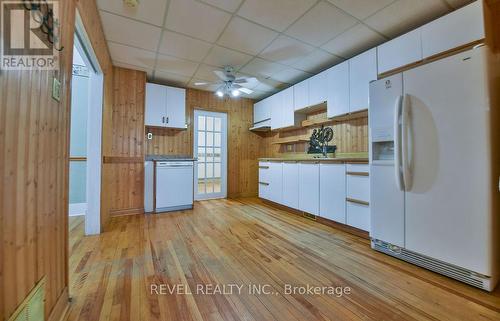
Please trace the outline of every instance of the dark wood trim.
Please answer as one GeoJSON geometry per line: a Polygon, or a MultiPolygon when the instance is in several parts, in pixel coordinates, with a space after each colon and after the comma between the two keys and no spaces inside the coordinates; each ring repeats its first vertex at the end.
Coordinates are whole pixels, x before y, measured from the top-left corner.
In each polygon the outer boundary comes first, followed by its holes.
{"type": "Polygon", "coordinates": [[[364,201],[351,198],[346,198],[346,201],[353,203],[359,204],[362,205],[369,206],[369,202],[364,201]]]}
{"type": "Polygon", "coordinates": [[[122,163],[122,164],[127,163],[141,163],[145,162],[144,157],[134,157],[110,156],[104,156],[103,159],[103,163],[108,164],[113,163],[117,164],[122,163]]]}
{"type": "Polygon", "coordinates": [[[350,171],[346,172],[346,175],[357,176],[369,176],[369,173],[367,172],[357,172],[350,171]]]}
{"type": "Polygon", "coordinates": [[[121,209],[115,209],[110,210],[110,216],[121,216],[132,215],[143,214],[144,212],[144,208],[142,207],[143,208],[139,208],[121,209]]]}
{"type": "MultiPolygon", "coordinates": [[[[357,236],[366,239],[370,240],[369,232],[355,228],[355,227],[350,226],[330,220],[320,216],[315,215],[315,221],[321,224],[329,226],[357,236]]],[[[306,218],[311,220],[311,218],[303,216],[305,212],[285,206],[286,205],[279,204],[265,199],[259,198],[264,203],[271,206],[290,213],[296,215],[306,218]]]]}
{"type": "Polygon", "coordinates": [[[87,161],[87,157],[70,157],[69,160],[72,161],[87,161]]]}

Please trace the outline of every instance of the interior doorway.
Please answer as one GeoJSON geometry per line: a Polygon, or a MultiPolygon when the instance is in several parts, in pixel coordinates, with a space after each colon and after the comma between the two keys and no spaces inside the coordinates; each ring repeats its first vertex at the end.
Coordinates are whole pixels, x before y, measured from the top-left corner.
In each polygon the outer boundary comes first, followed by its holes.
{"type": "Polygon", "coordinates": [[[223,198],[227,197],[227,113],[212,112],[201,110],[194,110],[194,150],[193,154],[197,159],[194,178],[195,194],[195,199],[198,200],[219,198],[223,198]]]}
{"type": "Polygon", "coordinates": [[[100,234],[101,166],[102,109],[103,99],[103,74],[80,17],[77,11],[74,40],[73,71],[71,87],[71,113],[70,136],[69,208],[70,224],[83,219],[85,235],[100,234]]]}

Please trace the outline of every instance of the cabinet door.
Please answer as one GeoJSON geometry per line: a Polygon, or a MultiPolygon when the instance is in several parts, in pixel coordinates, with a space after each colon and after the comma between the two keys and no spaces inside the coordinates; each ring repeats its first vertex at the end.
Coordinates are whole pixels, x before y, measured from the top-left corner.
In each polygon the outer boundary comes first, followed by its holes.
{"type": "Polygon", "coordinates": [[[259,162],[259,196],[260,198],[269,199],[270,181],[269,176],[270,178],[269,162],[259,162]]]}
{"type": "Polygon", "coordinates": [[[294,94],[293,87],[290,87],[282,91],[282,103],[281,122],[281,126],[282,128],[295,126],[294,99],[294,94]]]}
{"type": "Polygon", "coordinates": [[[422,50],[421,29],[419,28],[385,43],[377,47],[378,72],[379,74],[422,60],[422,50]]]}
{"type": "Polygon", "coordinates": [[[186,128],[185,110],[186,108],[186,90],[181,88],[168,87],[166,88],[167,92],[166,96],[167,104],[166,102],[167,110],[167,118],[166,123],[167,127],[178,128],[186,128]]]}
{"type": "Polygon", "coordinates": [[[163,127],[167,124],[165,123],[166,117],[166,91],[165,86],[157,85],[158,84],[146,83],[145,108],[145,126],[154,126],[163,127]]]}
{"type": "Polygon", "coordinates": [[[311,163],[299,163],[299,209],[310,214],[319,215],[319,164],[311,163]]]}
{"type": "Polygon", "coordinates": [[[294,94],[294,109],[297,110],[308,106],[309,102],[309,80],[307,79],[293,86],[294,94]]]}
{"type": "Polygon", "coordinates": [[[327,96],[328,86],[327,87],[328,76],[326,70],[314,76],[309,79],[309,97],[308,101],[309,101],[308,105],[310,106],[320,104],[327,100],[327,96]]]}
{"type": "Polygon", "coordinates": [[[283,101],[283,92],[279,92],[275,94],[274,95],[267,98],[271,111],[271,129],[277,129],[282,128],[282,123],[283,101]]]}
{"type": "Polygon", "coordinates": [[[347,61],[342,63],[335,66],[328,70],[327,75],[327,90],[328,94],[327,103],[327,117],[332,117],[349,113],[349,62],[347,61]]]}
{"type": "Polygon", "coordinates": [[[283,162],[283,195],[282,204],[291,208],[298,209],[299,189],[299,163],[291,163],[283,162]]]}
{"type": "Polygon", "coordinates": [[[344,224],[346,223],[346,173],[344,164],[320,164],[320,216],[344,224]]]}
{"type": "Polygon", "coordinates": [[[377,80],[377,71],[376,48],[373,48],[349,60],[349,74],[350,82],[349,80],[350,96],[350,112],[353,112],[369,108],[369,83],[373,80],[377,80]]]}
{"type": "Polygon", "coordinates": [[[484,38],[485,36],[482,1],[476,1],[468,5],[429,23],[422,27],[422,41],[423,57],[426,58],[434,55],[484,38]]]}
{"type": "Polygon", "coordinates": [[[253,122],[254,124],[262,121],[263,119],[264,121],[263,114],[263,102],[261,101],[256,103],[255,103],[253,107],[253,111],[254,117],[253,122]]]}
{"type": "Polygon", "coordinates": [[[282,162],[269,162],[269,200],[273,201],[273,202],[281,204],[282,203],[283,187],[282,182],[282,162]]]}

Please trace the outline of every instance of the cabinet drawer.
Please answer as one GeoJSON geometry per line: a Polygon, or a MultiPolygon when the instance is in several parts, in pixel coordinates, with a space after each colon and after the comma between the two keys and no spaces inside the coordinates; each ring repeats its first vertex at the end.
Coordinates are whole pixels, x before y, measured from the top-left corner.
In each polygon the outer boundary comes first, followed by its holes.
{"type": "Polygon", "coordinates": [[[347,164],[346,167],[346,171],[349,172],[360,172],[369,173],[369,164],[347,164]]]}
{"type": "Polygon", "coordinates": [[[269,167],[269,163],[267,162],[259,162],[259,182],[269,183],[269,174],[270,172],[269,167]]]}
{"type": "Polygon", "coordinates": [[[259,196],[260,198],[269,199],[269,185],[270,187],[269,183],[261,182],[259,182],[259,196]]]}
{"type": "Polygon", "coordinates": [[[369,231],[370,225],[370,213],[369,206],[367,205],[360,204],[347,201],[346,207],[347,209],[347,213],[346,217],[347,221],[347,225],[360,229],[367,231],[369,231]]]}
{"type": "Polygon", "coordinates": [[[369,176],[351,175],[348,172],[347,177],[347,197],[350,198],[355,199],[360,201],[369,202],[370,196],[369,192],[370,190],[370,183],[369,176]]]}

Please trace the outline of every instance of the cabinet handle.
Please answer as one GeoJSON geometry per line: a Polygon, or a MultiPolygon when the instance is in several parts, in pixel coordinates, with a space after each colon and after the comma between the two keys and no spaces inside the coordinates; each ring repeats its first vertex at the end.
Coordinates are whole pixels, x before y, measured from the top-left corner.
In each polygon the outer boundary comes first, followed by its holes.
{"type": "Polygon", "coordinates": [[[261,182],[258,183],[261,185],[267,186],[270,185],[269,183],[261,182]]]}
{"type": "Polygon", "coordinates": [[[269,169],[269,166],[259,166],[259,169],[269,169]]]}
{"type": "Polygon", "coordinates": [[[358,204],[362,205],[369,206],[369,202],[359,200],[351,198],[346,198],[346,201],[349,202],[358,204]]]}
{"type": "Polygon", "coordinates": [[[347,175],[356,176],[369,176],[369,173],[367,172],[355,172],[350,171],[346,172],[347,175]]]}
{"type": "Polygon", "coordinates": [[[165,117],[163,115],[162,119],[162,123],[165,123],[165,117]]]}
{"type": "Polygon", "coordinates": [[[169,117],[167,115],[166,119],[166,123],[169,123],[169,117]]]}

